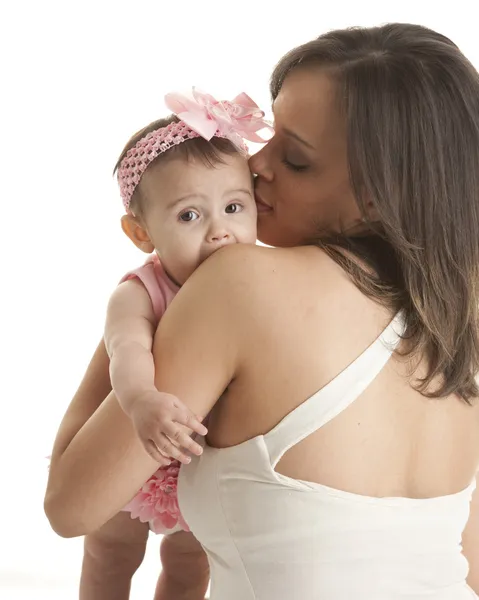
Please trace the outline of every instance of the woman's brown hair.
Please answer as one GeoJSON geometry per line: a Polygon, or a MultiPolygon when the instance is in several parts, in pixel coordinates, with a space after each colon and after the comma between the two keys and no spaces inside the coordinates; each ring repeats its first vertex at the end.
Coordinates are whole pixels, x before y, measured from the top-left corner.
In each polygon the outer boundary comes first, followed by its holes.
{"type": "Polygon", "coordinates": [[[338,102],[347,120],[348,158],[351,185],[364,218],[368,219],[367,203],[372,203],[380,225],[371,224],[369,235],[322,238],[317,242],[349,272],[357,286],[365,293],[395,310],[403,309],[407,320],[407,353],[417,357],[427,357],[428,369],[426,376],[418,381],[417,389],[429,397],[441,397],[455,393],[468,402],[479,395],[476,377],[479,371],[479,74],[452,41],[444,36],[424,27],[405,24],[389,24],[384,26],[333,31],[291,51],[278,64],[271,78],[271,93],[274,101],[290,71],[298,69],[326,69],[337,84],[338,102]],[[374,269],[363,267],[343,249],[349,249],[374,269]]]}

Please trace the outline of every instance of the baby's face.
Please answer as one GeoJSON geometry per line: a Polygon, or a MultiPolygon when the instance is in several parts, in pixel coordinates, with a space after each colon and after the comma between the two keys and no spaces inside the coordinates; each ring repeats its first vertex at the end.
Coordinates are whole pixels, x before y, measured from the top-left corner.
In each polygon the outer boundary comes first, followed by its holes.
{"type": "Polygon", "coordinates": [[[223,246],[238,243],[255,243],[257,214],[253,190],[252,177],[245,158],[238,154],[233,156],[223,155],[224,163],[209,167],[197,160],[187,161],[181,158],[158,164],[144,174],[141,184],[142,192],[148,201],[144,219],[149,236],[167,272],[177,283],[182,284],[207,257],[223,246]]]}

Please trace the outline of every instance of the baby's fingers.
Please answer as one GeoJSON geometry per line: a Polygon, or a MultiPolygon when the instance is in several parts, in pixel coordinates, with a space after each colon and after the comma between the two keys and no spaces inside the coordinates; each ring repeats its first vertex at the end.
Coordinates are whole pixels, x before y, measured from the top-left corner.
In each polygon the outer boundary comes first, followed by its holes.
{"type": "Polygon", "coordinates": [[[176,439],[180,447],[184,448],[184,449],[193,454],[199,456],[203,453],[203,449],[201,445],[196,442],[186,433],[181,432],[176,439]]]}
{"type": "Polygon", "coordinates": [[[186,424],[187,428],[188,427],[196,433],[201,436],[206,436],[208,432],[208,430],[201,422],[196,416],[192,415],[186,424]]]}
{"type": "Polygon", "coordinates": [[[203,448],[190,437],[189,430],[182,426],[176,423],[170,423],[165,428],[165,432],[169,439],[173,442],[175,446],[182,448],[198,456],[202,454],[203,448]]]}
{"type": "Polygon", "coordinates": [[[161,466],[167,466],[171,463],[171,459],[169,457],[162,454],[155,443],[151,439],[142,443],[146,451],[150,456],[154,460],[161,466]]]}
{"type": "Polygon", "coordinates": [[[184,464],[188,464],[191,462],[191,458],[181,451],[169,438],[165,433],[160,433],[158,439],[154,442],[162,455],[166,455],[184,464]]]}
{"type": "Polygon", "coordinates": [[[183,406],[176,406],[177,410],[175,414],[175,421],[189,428],[189,429],[202,436],[206,435],[208,431],[207,429],[189,409],[183,406]]]}

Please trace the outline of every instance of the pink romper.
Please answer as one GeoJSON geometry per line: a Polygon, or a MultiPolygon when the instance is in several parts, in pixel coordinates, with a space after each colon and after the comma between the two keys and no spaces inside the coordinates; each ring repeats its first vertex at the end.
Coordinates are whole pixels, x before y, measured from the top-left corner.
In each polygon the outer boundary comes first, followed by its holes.
{"type": "MultiPolygon", "coordinates": [[[[152,531],[158,534],[171,533],[182,530],[189,530],[179,511],[177,496],[177,483],[180,463],[173,461],[170,466],[161,468],[146,482],[135,496],[123,510],[130,512],[132,518],[138,518],[143,522],[148,522],[152,531]]],[[[169,305],[179,290],[179,288],[166,274],[157,255],[153,253],[141,267],[126,274],[119,283],[132,279],[138,279],[144,286],[150,297],[155,316],[158,323],[169,305]]]]}

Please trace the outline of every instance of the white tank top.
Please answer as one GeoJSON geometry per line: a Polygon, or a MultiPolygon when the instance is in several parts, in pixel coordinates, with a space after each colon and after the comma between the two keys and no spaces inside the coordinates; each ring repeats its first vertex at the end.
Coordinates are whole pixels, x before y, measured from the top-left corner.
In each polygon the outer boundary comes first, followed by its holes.
{"type": "Polygon", "coordinates": [[[330,488],[321,484],[296,480],[277,473],[275,467],[285,452],[338,415],[360,396],[386,364],[398,343],[404,328],[403,320],[399,314],[376,341],[336,378],[290,413],[270,432],[229,448],[216,449],[204,444],[202,457],[193,457],[190,465],[181,467],[179,482],[179,501],[182,514],[207,553],[211,570],[211,600],[397,600],[401,599],[462,600],[478,598],[465,582],[468,571],[467,562],[461,552],[461,536],[467,521],[474,482],[457,494],[427,499],[367,497],[330,488]]]}

